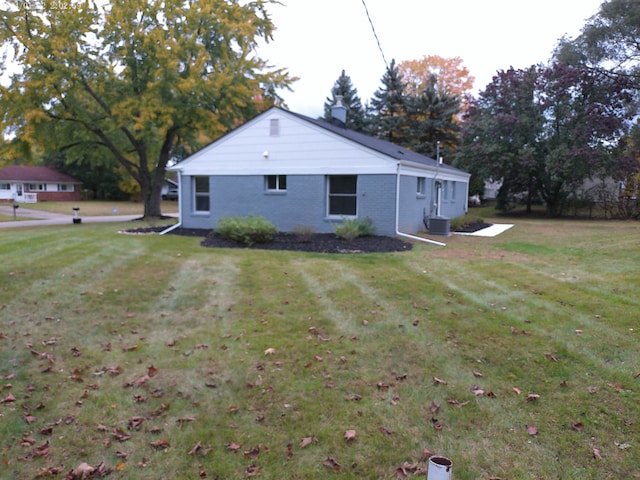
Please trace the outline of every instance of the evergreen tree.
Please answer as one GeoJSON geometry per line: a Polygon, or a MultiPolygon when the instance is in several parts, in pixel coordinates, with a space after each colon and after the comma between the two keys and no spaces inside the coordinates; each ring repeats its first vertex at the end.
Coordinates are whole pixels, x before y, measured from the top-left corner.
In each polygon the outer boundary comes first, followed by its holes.
{"type": "Polygon", "coordinates": [[[356,88],[354,88],[350,77],[342,70],[341,76],[339,76],[331,90],[331,97],[327,97],[324,106],[324,120],[330,121],[332,117],[331,112],[331,107],[336,104],[337,97],[342,96],[342,104],[347,108],[347,119],[346,124],[347,128],[358,131],[364,131],[366,122],[364,109],[356,88]]]}
{"type": "Polygon", "coordinates": [[[407,111],[406,119],[407,129],[406,141],[404,146],[412,150],[436,158],[436,144],[439,140],[441,147],[441,152],[445,155],[455,150],[458,144],[459,125],[456,120],[456,116],[459,112],[461,104],[460,97],[444,89],[437,88],[437,77],[433,73],[425,87],[415,95],[406,97],[407,111]]]}
{"type": "Polygon", "coordinates": [[[383,85],[374,93],[374,97],[371,101],[369,107],[370,123],[370,133],[382,139],[402,145],[406,137],[406,108],[405,85],[403,81],[398,68],[393,59],[390,65],[381,80],[383,85]]]}

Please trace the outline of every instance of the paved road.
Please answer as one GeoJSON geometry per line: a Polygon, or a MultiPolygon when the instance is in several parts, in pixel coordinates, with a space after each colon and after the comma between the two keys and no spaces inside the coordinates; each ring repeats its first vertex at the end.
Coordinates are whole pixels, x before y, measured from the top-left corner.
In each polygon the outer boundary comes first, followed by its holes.
{"type": "MultiPolygon", "coordinates": [[[[0,222],[0,228],[23,227],[46,225],[54,225],[73,224],[74,215],[68,215],[48,212],[25,208],[21,205],[18,211],[20,217],[32,218],[32,220],[27,220],[0,222]]],[[[141,217],[139,215],[119,215],[97,216],[91,216],[87,217],[80,215],[83,223],[127,222],[141,217]]],[[[0,214],[9,216],[13,216],[13,207],[10,205],[0,205],[0,214]]]]}

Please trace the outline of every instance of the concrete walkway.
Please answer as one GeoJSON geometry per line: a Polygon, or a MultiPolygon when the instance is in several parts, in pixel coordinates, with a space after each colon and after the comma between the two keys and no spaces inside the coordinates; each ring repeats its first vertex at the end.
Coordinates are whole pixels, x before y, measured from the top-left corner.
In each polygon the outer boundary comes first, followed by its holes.
{"type": "Polygon", "coordinates": [[[513,224],[495,224],[490,226],[473,233],[453,232],[457,235],[477,236],[484,237],[494,237],[500,234],[513,227],[513,224]]]}
{"type": "MultiPolygon", "coordinates": [[[[18,216],[24,218],[30,218],[30,220],[0,222],[0,228],[25,227],[48,225],[56,225],[73,224],[74,215],[68,215],[48,212],[25,208],[21,205],[18,210],[18,216]]],[[[91,216],[87,217],[79,215],[82,220],[82,224],[87,223],[127,222],[141,217],[141,215],[121,215],[91,216]]],[[[12,217],[14,213],[12,205],[0,205],[0,214],[12,217]]]]}

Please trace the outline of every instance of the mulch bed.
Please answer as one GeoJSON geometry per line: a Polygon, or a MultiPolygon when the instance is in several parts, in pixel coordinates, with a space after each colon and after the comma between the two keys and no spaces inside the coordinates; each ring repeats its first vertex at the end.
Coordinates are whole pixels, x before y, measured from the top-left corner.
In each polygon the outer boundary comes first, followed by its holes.
{"type": "Polygon", "coordinates": [[[462,233],[474,233],[485,228],[492,226],[492,224],[485,223],[481,222],[476,222],[474,223],[465,225],[455,230],[455,232],[462,233]]]}
{"type": "MultiPolygon", "coordinates": [[[[359,237],[351,241],[340,239],[334,234],[322,234],[298,235],[290,233],[278,233],[272,242],[261,244],[254,244],[250,246],[223,238],[211,230],[201,229],[189,229],[179,227],[168,233],[172,234],[190,236],[204,237],[201,243],[202,247],[215,248],[246,248],[266,250],[279,250],[309,252],[350,254],[357,253],[376,253],[408,251],[412,249],[412,244],[397,238],[386,236],[373,236],[359,237]]],[[[160,226],[156,227],[134,228],[121,232],[128,234],[145,234],[158,233],[164,230],[169,226],[160,226]]]]}

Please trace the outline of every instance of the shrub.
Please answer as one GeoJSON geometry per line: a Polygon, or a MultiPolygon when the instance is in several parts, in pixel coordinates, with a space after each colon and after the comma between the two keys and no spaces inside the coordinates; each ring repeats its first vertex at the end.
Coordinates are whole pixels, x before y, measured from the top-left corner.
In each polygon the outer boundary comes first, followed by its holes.
{"type": "Polygon", "coordinates": [[[241,217],[238,216],[234,217],[221,218],[215,231],[224,238],[248,245],[256,243],[267,243],[273,240],[278,231],[276,227],[272,223],[260,216],[253,216],[241,217]]]}
{"type": "Polygon", "coordinates": [[[358,237],[369,236],[375,234],[375,228],[372,221],[368,216],[363,219],[350,219],[344,218],[342,224],[336,227],[336,237],[351,241],[358,237]]]}
{"type": "Polygon", "coordinates": [[[311,226],[307,225],[296,225],[292,231],[299,239],[301,243],[307,243],[311,241],[311,237],[316,233],[315,229],[311,226]]]}
{"type": "Polygon", "coordinates": [[[465,215],[453,218],[450,223],[450,228],[455,231],[460,230],[470,225],[478,223],[484,223],[484,219],[481,217],[473,217],[465,214],[465,215]]]}

